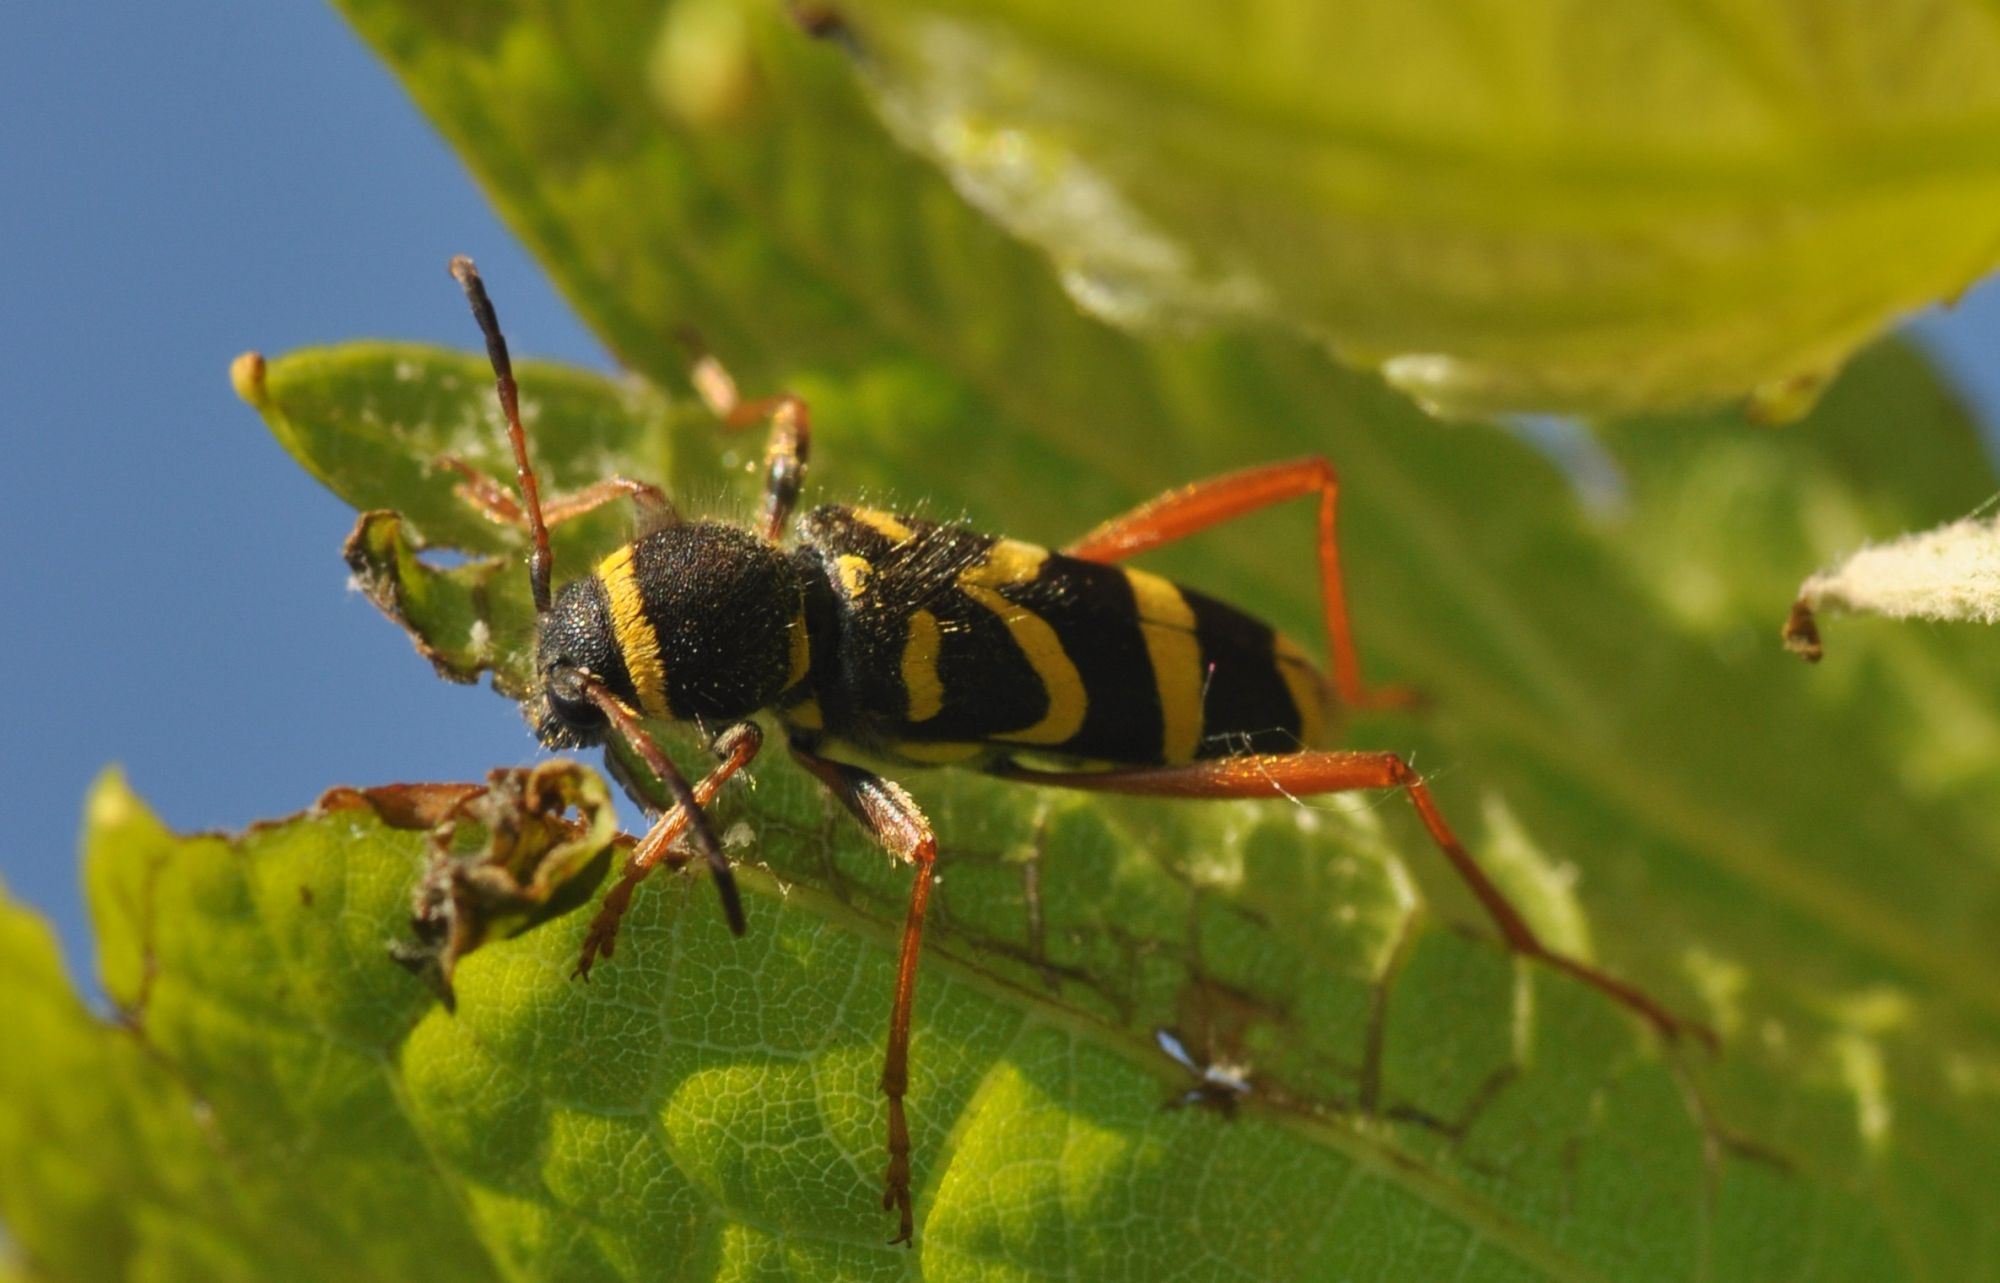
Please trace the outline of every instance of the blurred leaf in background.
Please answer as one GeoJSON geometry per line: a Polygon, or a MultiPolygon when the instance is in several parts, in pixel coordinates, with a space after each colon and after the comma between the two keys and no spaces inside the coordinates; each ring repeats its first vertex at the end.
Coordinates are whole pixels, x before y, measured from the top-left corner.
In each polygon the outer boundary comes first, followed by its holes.
{"type": "MultiPolygon", "coordinates": [[[[87,848],[107,986],[129,1020],[100,1026],[70,996],[39,928],[9,909],[0,1021],[32,1032],[0,1066],[0,1208],[33,1277],[830,1278],[1925,1278],[1994,1276],[2000,1159],[2000,731],[1990,711],[2000,665],[1971,635],[1856,624],[1840,664],[1810,671],[1781,653],[1773,625],[1804,569],[1864,537],[1972,508],[1994,485],[1971,424],[1922,359],[1897,345],[1865,353],[1799,427],[1774,435],[1727,416],[1627,423],[1604,435],[1611,493],[1584,509],[1547,458],[1510,435],[1427,419],[1397,393],[1284,332],[1122,331],[1080,314],[1037,250],[992,224],[885,133],[874,112],[904,11],[869,5],[818,44],[765,5],[459,6],[354,2],[345,7],[636,377],[522,368],[534,447],[557,491],[615,472],[664,480],[690,508],[742,511],[757,443],[722,437],[684,397],[679,326],[695,324],[751,392],[791,386],[815,406],[813,500],[870,497],[1056,544],[1171,483],[1314,450],[1339,463],[1355,616],[1371,678],[1414,681],[1432,697],[1425,715],[1356,719],[1347,742],[1410,754],[1476,851],[1545,932],[1718,1027],[1721,1055],[1661,1046],[1601,997],[1506,956],[1395,798],[1249,806],[1076,799],[941,771],[908,778],[945,845],[913,1058],[919,1233],[913,1252],[881,1244],[879,1053],[906,879],[777,754],[718,812],[751,891],[749,937],[732,941],[702,886],[660,877],[643,889],[618,957],[586,987],[566,979],[584,924],[575,915],[481,949],[458,967],[455,1019],[382,955],[406,925],[424,839],[350,810],[293,819],[233,839],[169,837],[113,782],[92,803],[87,848]],[[1155,1041],[1165,1028],[1202,1060],[1248,1065],[1252,1089],[1237,1118],[1159,1107],[1192,1084],[1155,1041]]],[[[300,461],[361,510],[355,552],[443,669],[517,684],[531,613],[511,538],[455,502],[441,451],[505,474],[481,357],[371,343],[246,366],[240,384],[300,461]]],[[[1309,513],[1266,514],[1159,556],[1159,567],[1315,636],[1309,513]]],[[[1756,309],[1696,272],[1676,307],[1633,301],[1662,335],[1739,362],[1722,382],[1634,367],[1637,405],[1739,392],[1801,341],[1790,310],[1756,309]]],[[[1531,365],[1596,332],[1568,295],[1513,318],[1531,365]]],[[[1522,222],[1623,236],[1600,205],[1529,187],[1522,222]]],[[[558,578],[624,535],[610,515],[562,533],[558,578]]],[[[1913,301],[1943,289],[1927,256],[1872,260],[1913,301]]],[[[1185,194],[1213,180],[1198,165],[1152,155],[1146,182],[1185,194]]],[[[1507,339],[1500,310],[1434,305],[1438,324],[1507,339]]],[[[1168,228],[1200,249],[1257,227],[1203,219],[1168,228]]],[[[1004,27],[1014,44],[1095,21],[1083,11],[1004,27]]],[[[1992,235],[1967,214],[1927,250],[1992,235]]],[[[1406,287],[1384,308],[1411,317],[1434,309],[1406,287]]],[[[1598,288],[1583,240],[1568,288],[1598,288]]],[[[1596,360],[1632,341],[1610,314],[1596,360]]],[[[1299,297],[1328,288],[1302,251],[1299,297]]],[[[1810,366],[1877,326],[1879,308],[1810,366]]]]}
{"type": "Polygon", "coordinates": [[[1601,415],[1753,396],[1763,414],[1794,416],[1855,349],[1912,309],[1959,292],[2000,260],[2000,15],[1979,0],[1927,0],[1886,10],[1791,0],[1746,4],[1424,0],[1104,6],[1028,0],[859,0],[834,6],[897,135],[937,162],[969,198],[1047,254],[1081,305],[1119,325],[1258,320],[1311,337],[1446,412],[1561,410],[1601,415]]]}

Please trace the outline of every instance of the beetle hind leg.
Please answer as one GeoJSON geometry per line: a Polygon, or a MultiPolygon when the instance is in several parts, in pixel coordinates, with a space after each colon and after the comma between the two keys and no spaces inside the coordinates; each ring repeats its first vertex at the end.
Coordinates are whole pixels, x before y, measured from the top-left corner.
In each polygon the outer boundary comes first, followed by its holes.
{"type": "Polygon", "coordinates": [[[1293,798],[1365,790],[1398,789],[1408,797],[1430,837],[1481,906],[1511,951],[1574,977],[1638,1015],[1669,1042],[1688,1034],[1714,1049],[1716,1036],[1706,1027],[1676,1015],[1639,988],[1592,965],[1550,949],[1455,836],[1419,774],[1397,755],[1382,751],[1313,751],[1291,754],[1226,757],[1179,766],[1074,773],[1035,770],[1004,763],[990,770],[995,775],[1024,782],[1106,792],[1204,799],[1293,798]]]}
{"type": "Polygon", "coordinates": [[[1064,549],[1068,555],[1091,561],[1117,562],[1281,502],[1318,495],[1318,555],[1324,623],[1329,645],[1333,682],[1342,702],[1352,708],[1405,707],[1421,702],[1418,693],[1406,686],[1370,687],[1364,684],[1349,620],[1336,528],[1339,487],[1338,473],[1324,457],[1316,456],[1252,468],[1179,487],[1098,526],[1064,549]]]}

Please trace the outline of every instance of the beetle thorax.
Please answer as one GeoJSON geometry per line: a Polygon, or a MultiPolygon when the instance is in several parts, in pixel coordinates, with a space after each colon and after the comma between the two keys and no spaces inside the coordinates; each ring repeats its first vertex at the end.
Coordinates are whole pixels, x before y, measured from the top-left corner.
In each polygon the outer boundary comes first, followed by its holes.
{"type": "Polygon", "coordinates": [[[583,691],[593,681],[648,717],[723,721],[742,718],[766,706],[796,679],[794,658],[803,654],[801,591],[794,570],[782,551],[745,530],[716,522],[692,522],[653,531],[605,558],[591,575],[563,587],[540,624],[536,663],[540,697],[529,713],[544,744],[565,748],[601,740],[605,718],[583,691]]]}

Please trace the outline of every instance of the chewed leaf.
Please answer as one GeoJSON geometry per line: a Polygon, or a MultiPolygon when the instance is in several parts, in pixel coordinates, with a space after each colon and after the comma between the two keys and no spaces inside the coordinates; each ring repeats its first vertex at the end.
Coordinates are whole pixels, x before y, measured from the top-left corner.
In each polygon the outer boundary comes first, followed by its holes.
{"type": "MultiPolygon", "coordinates": [[[[588,915],[563,916],[459,959],[455,1016],[382,953],[403,932],[411,878],[436,857],[429,822],[461,809],[465,787],[341,791],[316,810],[229,838],[168,835],[114,779],[93,798],[85,846],[118,1025],[99,1024],[68,992],[45,932],[20,910],[0,905],[0,941],[14,982],[0,991],[0,1021],[33,1034],[0,1062],[0,1170],[21,1174],[0,1195],[17,1241],[62,1277],[551,1279],[730,1277],[755,1264],[762,1276],[819,1280],[889,1275],[1039,1277],[1084,1260],[1095,1278],[1158,1278],[1198,1261],[1206,1273],[1307,1280],[1363,1273],[1386,1241],[1429,1277],[1471,1254],[1494,1275],[1572,1274],[1587,1261],[1695,1258],[1703,1240],[1797,1225],[1854,1279],[1883,1277],[1894,1250],[1867,1202],[1784,1167],[1705,1119],[1680,1067],[1644,1048],[1635,1026],[1593,994],[1436,925],[1384,879],[1379,819],[1364,810],[1305,817],[1233,807],[1163,818],[1156,807],[1089,807],[982,786],[927,791],[927,806],[957,841],[941,910],[953,944],[927,959],[913,1096],[926,1216],[915,1254],[878,1241],[878,1055],[893,973],[894,930],[872,919],[901,888],[820,793],[785,772],[730,805],[768,865],[817,871],[817,890],[745,867],[752,932],[733,938],[694,878],[658,876],[632,912],[618,958],[583,984],[568,976],[588,915]],[[1323,922],[1334,886],[1360,917],[1303,943],[1272,927],[1280,902],[1323,922]],[[1562,1214],[1535,1192],[1555,1183],[1598,1223],[1590,1245],[1558,1242],[1562,1214]],[[1216,1076],[1245,1076],[1234,1111],[1164,1108],[1216,1076]],[[127,1235],[75,1235],[79,1216],[125,1224],[135,1200],[148,1210],[127,1235]],[[1704,1187],[1742,1194],[1705,1210],[1704,1187]],[[1355,852],[1330,870],[1326,841],[1355,852]]],[[[1838,1107],[1839,1083],[1795,1088],[1838,1107]]]]}
{"type": "Polygon", "coordinates": [[[1937,0],[1898,15],[1800,0],[1729,12],[1635,0],[1579,5],[1540,0],[1477,7],[1428,0],[1280,1],[1245,9],[1175,0],[1137,10],[1023,1],[843,0],[838,34],[898,136],[939,165],[967,198],[1045,253],[1080,305],[1122,326],[1277,322],[1375,368],[1420,399],[1456,413],[1560,409],[1597,415],[1748,396],[1766,416],[1797,417],[1851,352],[1905,312],[1957,293],[2000,261],[2000,180],[1987,145],[2000,105],[2000,20],[1981,0],[1937,0]]]}
{"type": "Polygon", "coordinates": [[[1783,632],[1787,646],[1806,659],[1817,661],[1823,651],[1816,617],[1827,610],[1936,621],[2000,622],[2000,517],[1978,515],[1857,551],[1833,568],[1805,579],[1783,632]]]}
{"type": "MultiPolygon", "coordinates": [[[[518,536],[463,499],[464,467],[509,484],[514,469],[494,393],[493,376],[484,356],[409,344],[358,343],[271,360],[251,351],[232,365],[231,379],[239,396],[261,414],[274,435],[308,471],[357,509],[394,509],[412,531],[416,544],[490,553],[519,547],[518,536]]],[[[672,475],[664,425],[676,412],[667,398],[639,381],[616,382],[562,367],[532,361],[521,363],[522,413],[547,468],[546,485],[570,490],[638,464],[649,478],[672,475]]],[[[615,523],[601,519],[584,523],[604,537],[615,523]]],[[[439,265],[440,294],[454,289],[439,265]]]]}
{"type": "Polygon", "coordinates": [[[435,987],[448,1007],[456,1005],[452,980],[459,962],[489,940],[510,936],[575,909],[588,900],[607,870],[618,822],[601,779],[569,762],[555,759],[529,769],[510,768],[493,771],[486,786],[394,786],[371,790],[342,790],[319,804],[322,811],[336,804],[365,806],[393,827],[426,829],[430,842],[430,855],[412,897],[411,939],[392,942],[389,956],[435,987]]]}
{"type": "Polygon", "coordinates": [[[493,670],[496,688],[518,700],[526,693],[530,674],[530,653],[521,645],[496,646],[494,620],[508,624],[502,636],[517,639],[530,635],[534,613],[524,582],[509,592],[508,567],[497,559],[482,559],[433,574],[422,574],[421,549],[411,538],[405,518],[393,510],[363,512],[343,549],[355,585],[390,618],[407,625],[418,650],[448,681],[473,682],[483,672],[493,670]]]}

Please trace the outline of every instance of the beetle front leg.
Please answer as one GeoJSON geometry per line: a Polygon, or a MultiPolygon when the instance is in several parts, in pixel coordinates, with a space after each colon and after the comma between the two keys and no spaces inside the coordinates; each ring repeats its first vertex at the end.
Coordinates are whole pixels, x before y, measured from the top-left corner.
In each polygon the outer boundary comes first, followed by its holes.
{"type": "MultiPolygon", "coordinates": [[[[667,808],[640,840],[616,884],[606,894],[587,931],[578,962],[572,974],[586,980],[595,962],[612,956],[620,923],[638,886],[665,857],[672,843],[696,820],[694,812],[709,805],[726,782],[758,755],[763,735],[755,723],[745,722],[726,729],[714,742],[713,749],[722,761],[690,789],[692,809],[684,802],[667,808]]],[[[741,908],[728,908],[736,902],[733,883],[721,888],[733,931],[741,935],[741,908]]],[[[644,737],[642,728],[630,733],[644,737]]],[[[645,741],[657,753],[648,736],[645,741]]]]}
{"type": "MultiPolygon", "coordinates": [[[[616,499],[629,497],[633,502],[643,530],[673,523],[677,518],[670,500],[662,490],[652,484],[623,477],[610,477],[569,495],[553,498],[543,508],[545,523],[552,528],[580,517],[616,499]]],[[[436,465],[458,474],[460,478],[454,492],[493,522],[530,532],[530,520],[509,488],[456,456],[447,455],[436,458],[436,465]]]]}
{"type": "Polygon", "coordinates": [[[1339,475],[1325,457],[1313,456],[1288,462],[1255,467],[1179,487],[1098,526],[1064,549],[1071,557],[1112,564],[1281,502],[1312,496],[1318,498],[1318,555],[1324,623],[1330,647],[1331,673],[1342,702],[1352,708],[1401,707],[1418,702],[1416,693],[1405,687],[1368,687],[1364,682],[1349,620],[1337,533],[1339,475]]]}

